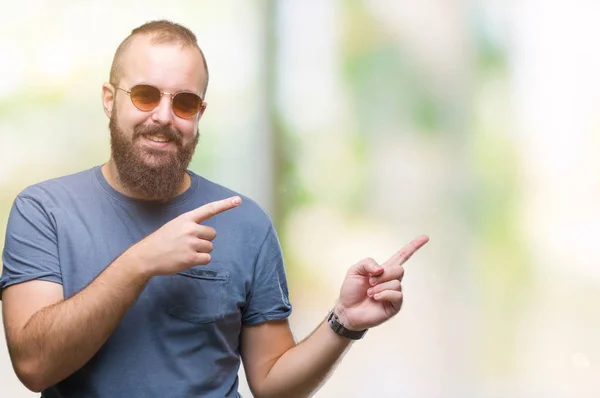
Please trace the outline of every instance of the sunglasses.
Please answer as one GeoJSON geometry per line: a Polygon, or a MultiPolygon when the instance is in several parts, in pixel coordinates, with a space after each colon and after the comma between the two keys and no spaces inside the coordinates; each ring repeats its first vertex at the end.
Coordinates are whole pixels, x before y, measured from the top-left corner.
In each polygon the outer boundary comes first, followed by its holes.
{"type": "Polygon", "coordinates": [[[163,92],[155,86],[147,84],[139,84],[134,86],[128,91],[113,84],[114,87],[128,94],[134,106],[141,111],[149,112],[156,108],[160,103],[162,97],[165,93],[171,96],[171,106],[175,115],[181,118],[188,119],[196,115],[203,106],[203,99],[198,95],[192,92],[185,91],[181,91],[174,93],[163,92]]]}

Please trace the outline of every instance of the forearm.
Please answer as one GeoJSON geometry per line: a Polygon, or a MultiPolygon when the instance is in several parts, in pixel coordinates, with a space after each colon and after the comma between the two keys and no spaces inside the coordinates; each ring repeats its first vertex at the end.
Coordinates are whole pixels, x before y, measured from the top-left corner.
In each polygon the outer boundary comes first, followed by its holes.
{"type": "Polygon", "coordinates": [[[13,348],[12,354],[23,378],[27,379],[26,385],[34,390],[42,390],[64,379],[80,368],[91,359],[105,342],[143,289],[149,278],[136,270],[136,260],[126,252],[105,269],[95,280],[84,289],[68,299],[40,310],[33,315],[23,328],[13,348]]]}
{"type": "Polygon", "coordinates": [[[337,363],[351,344],[352,340],[339,336],[332,331],[327,322],[322,322],[309,337],[282,355],[274,364],[263,382],[259,397],[261,398],[286,396],[291,398],[300,397],[307,397],[313,394],[327,379],[337,363]]]}

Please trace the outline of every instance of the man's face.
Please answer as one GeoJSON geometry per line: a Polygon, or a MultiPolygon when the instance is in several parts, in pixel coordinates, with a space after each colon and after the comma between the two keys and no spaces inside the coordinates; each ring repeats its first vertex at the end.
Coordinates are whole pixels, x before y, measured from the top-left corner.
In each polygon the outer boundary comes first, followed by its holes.
{"type": "MultiPolygon", "coordinates": [[[[115,89],[110,122],[112,156],[118,170],[120,183],[126,188],[153,200],[165,201],[173,197],[180,188],[199,139],[198,123],[201,113],[188,119],[179,117],[174,114],[171,105],[171,95],[164,94],[157,108],[147,112],[137,109],[125,91],[115,89]]],[[[171,43],[152,45],[148,37],[141,36],[134,39],[124,56],[123,63],[123,75],[118,86],[128,91],[137,84],[150,84],[164,92],[173,93],[184,90],[200,94],[206,83],[206,76],[200,52],[195,47],[183,47],[177,43],[171,43]]]]}

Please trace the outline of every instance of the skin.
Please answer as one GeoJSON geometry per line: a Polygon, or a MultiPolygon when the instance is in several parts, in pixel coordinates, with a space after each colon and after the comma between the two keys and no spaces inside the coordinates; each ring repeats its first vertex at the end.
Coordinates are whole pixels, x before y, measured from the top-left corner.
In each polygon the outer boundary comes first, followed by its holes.
{"type": "MultiPolygon", "coordinates": [[[[65,300],[61,284],[43,281],[32,281],[10,286],[3,291],[3,316],[9,350],[14,369],[23,384],[33,391],[41,391],[71,375],[93,357],[106,341],[151,278],[158,275],[171,275],[196,265],[209,263],[216,230],[199,223],[217,214],[238,206],[242,199],[234,197],[208,204],[178,217],[128,249],[81,292],[65,300]]],[[[306,397],[314,393],[328,377],[352,341],[335,334],[325,322],[321,323],[308,338],[299,343],[294,340],[288,320],[267,322],[254,326],[242,326],[241,341],[241,355],[250,387],[255,397],[306,397]]],[[[359,330],[374,327],[390,319],[400,311],[402,300],[401,283],[404,273],[403,263],[429,240],[425,235],[414,240],[381,265],[370,259],[361,260],[349,269],[340,291],[339,299],[334,309],[341,322],[350,329],[359,330]]],[[[119,86],[127,89],[139,82],[150,83],[167,92],[186,90],[200,92],[206,83],[200,53],[195,49],[174,44],[152,45],[148,37],[137,37],[125,56],[124,73],[119,86]]],[[[194,141],[202,112],[192,119],[180,119],[172,113],[169,95],[164,95],[159,106],[153,112],[138,111],[123,92],[106,83],[102,90],[102,100],[105,112],[109,118],[116,112],[120,129],[132,138],[135,126],[167,126],[180,132],[185,143],[194,141]]],[[[160,162],[178,150],[175,145],[154,143],[140,137],[134,144],[149,165],[160,162]]],[[[141,199],[149,199],[120,184],[117,166],[112,157],[101,169],[111,186],[124,194],[141,199]]],[[[183,193],[191,183],[186,173],[174,195],[183,193]]]]}
{"type": "MultiPolygon", "coordinates": [[[[142,36],[134,39],[129,49],[123,56],[123,74],[118,86],[127,90],[139,83],[150,83],[165,92],[174,93],[183,89],[200,94],[206,84],[207,77],[203,66],[202,57],[199,51],[192,47],[185,47],[175,44],[152,45],[148,36],[142,36]]],[[[111,84],[105,83],[102,90],[102,100],[105,113],[110,120],[116,111],[120,128],[130,137],[133,137],[134,127],[141,124],[145,126],[164,126],[178,130],[182,134],[183,146],[193,142],[198,131],[198,123],[207,107],[205,103],[198,115],[190,119],[183,119],[174,115],[171,108],[171,95],[163,95],[159,106],[151,112],[144,112],[137,109],[124,92],[115,89],[111,84]],[[115,101],[115,96],[119,96],[119,101],[115,101]]],[[[119,181],[117,166],[112,156],[102,169],[103,173],[108,182],[116,189],[127,195],[140,199],[151,199],[123,186],[119,181]]],[[[176,150],[175,144],[159,145],[142,138],[136,142],[137,149],[151,148],[165,150],[165,157],[176,150]]],[[[185,174],[181,184],[175,195],[183,193],[191,183],[189,175],[185,174]]],[[[164,161],[164,157],[147,154],[144,159],[149,164],[155,164],[164,161]]]]}

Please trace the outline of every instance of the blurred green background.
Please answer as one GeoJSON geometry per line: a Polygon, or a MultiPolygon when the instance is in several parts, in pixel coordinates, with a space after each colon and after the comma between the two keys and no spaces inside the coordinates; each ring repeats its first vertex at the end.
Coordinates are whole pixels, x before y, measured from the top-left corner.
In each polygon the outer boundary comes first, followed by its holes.
{"type": "MultiPolygon", "coordinates": [[[[597,48],[599,3],[590,1],[423,0],[416,2],[387,0],[223,1],[94,0],[86,1],[13,1],[0,16],[0,243],[14,196],[27,185],[104,163],[109,157],[108,121],[102,110],[100,95],[117,45],[133,28],[151,19],[169,18],[194,30],[207,57],[211,78],[207,96],[208,109],[200,124],[201,139],[191,170],[252,197],[273,216],[284,248],[294,309],[291,321],[297,340],[308,335],[333,305],[347,267],[367,256],[383,262],[413,237],[426,232],[432,241],[408,262],[403,287],[406,296],[402,314],[357,342],[317,397],[596,397],[600,395],[600,319],[595,303],[600,302],[600,255],[595,243],[600,227],[600,137],[600,52],[597,48]]],[[[3,340],[0,345],[0,397],[33,397],[14,377],[3,340]]],[[[250,396],[241,370],[241,393],[250,396]]]]}

